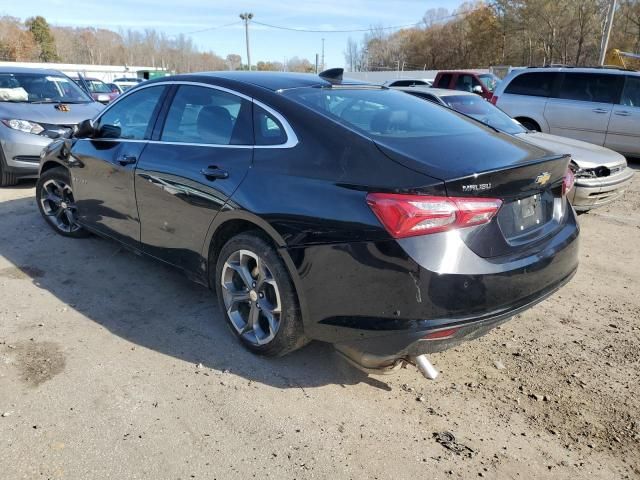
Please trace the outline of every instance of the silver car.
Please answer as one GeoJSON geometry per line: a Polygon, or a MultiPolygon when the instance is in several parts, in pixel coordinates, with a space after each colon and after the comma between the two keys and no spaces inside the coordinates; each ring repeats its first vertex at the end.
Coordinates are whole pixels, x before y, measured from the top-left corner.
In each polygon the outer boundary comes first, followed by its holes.
{"type": "Polygon", "coordinates": [[[492,102],[529,129],[573,138],[609,148],[630,157],[640,157],[640,72],[609,68],[527,68],[511,71],[497,87],[492,102]]]}
{"type": "Polygon", "coordinates": [[[419,87],[404,87],[399,89],[421,98],[449,107],[506,133],[516,136],[522,140],[555,153],[570,154],[575,177],[575,188],[567,195],[576,210],[585,211],[609,203],[622,195],[630,184],[633,176],[633,170],[627,167],[626,158],[613,150],[581,141],[529,130],[477,94],[459,91],[419,87]]]}
{"type": "Polygon", "coordinates": [[[0,67],[0,187],[13,185],[21,178],[37,178],[41,151],[54,139],[65,135],[79,122],[88,118],[92,118],[100,112],[104,105],[96,102],[79,88],[72,80],[60,72],[52,70],[12,67],[0,67]]]}

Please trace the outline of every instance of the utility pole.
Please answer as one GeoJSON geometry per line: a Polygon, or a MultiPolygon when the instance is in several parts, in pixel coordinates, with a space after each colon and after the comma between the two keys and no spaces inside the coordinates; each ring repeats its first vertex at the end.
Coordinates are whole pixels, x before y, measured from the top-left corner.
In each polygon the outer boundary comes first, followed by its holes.
{"type": "Polygon", "coordinates": [[[321,64],[321,70],[324,71],[325,69],[325,38],[322,38],[322,45],[321,64]]]}
{"type": "Polygon", "coordinates": [[[315,73],[317,74],[320,72],[318,71],[319,63],[318,55],[316,52],[315,57],[315,73]]]}
{"type": "Polygon", "coordinates": [[[249,42],[249,22],[253,17],[253,13],[242,13],[238,16],[245,22],[245,38],[246,42],[247,58],[248,70],[251,71],[250,45],[249,42]]]}
{"type": "Polygon", "coordinates": [[[604,65],[605,60],[607,52],[609,39],[613,24],[616,7],[617,0],[611,0],[607,17],[606,26],[605,32],[602,40],[600,56],[599,61],[600,66],[604,65]]]}

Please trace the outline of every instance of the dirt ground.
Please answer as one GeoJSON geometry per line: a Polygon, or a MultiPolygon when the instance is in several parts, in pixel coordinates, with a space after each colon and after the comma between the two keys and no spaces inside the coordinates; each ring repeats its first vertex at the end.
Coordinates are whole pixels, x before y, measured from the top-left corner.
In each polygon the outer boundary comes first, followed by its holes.
{"type": "Polygon", "coordinates": [[[282,359],[267,360],[250,355],[236,344],[217,311],[214,295],[167,267],[124,251],[115,244],[95,237],[77,241],[56,236],[39,217],[34,201],[33,182],[0,191],[0,479],[74,479],[304,479],[308,478],[397,479],[501,478],[606,479],[640,478],[640,170],[623,200],[581,216],[581,265],[577,276],[556,295],[479,340],[431,357],[442,374],[436,381],[427,381],[412,367],[390,376],[367,376],[342,361],[328,345],[316,343],[282,359]]]}

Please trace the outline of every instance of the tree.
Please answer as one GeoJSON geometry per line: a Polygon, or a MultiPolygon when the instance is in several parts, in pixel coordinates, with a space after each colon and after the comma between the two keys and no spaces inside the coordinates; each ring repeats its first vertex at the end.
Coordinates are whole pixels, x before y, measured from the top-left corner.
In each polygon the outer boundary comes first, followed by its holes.
{"type": "Polygon", "coordinates": [[[54,38],[51,32],[49,25],[44,17],[40,16],[29,18],[25,23],[25,24],[33,36],[34,39],[40,48],[39,59],[44,62],[54,62],[59,60],[56,50],[54,38]]]}
{"type": "Polygon", "coordinates": [[[228,54],[226,58],[226,65],[229,70],[238,70],[241,68],[242,64],[242,60],[240,55],[236,54],[228,54]]]}

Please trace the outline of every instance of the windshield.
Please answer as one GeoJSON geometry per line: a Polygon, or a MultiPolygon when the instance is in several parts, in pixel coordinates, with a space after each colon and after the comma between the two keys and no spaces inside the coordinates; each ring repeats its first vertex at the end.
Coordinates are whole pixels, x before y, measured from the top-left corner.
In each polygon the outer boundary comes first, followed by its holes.
{"type": "Polygon", "coordinates": [[[111,93],[111,91],[109,87],[103,82],[99,80],[93,80],[85,79],[89,88],[89,90],[93,93],[111,93]]]}
{"type": "Polygon", "coordinates": [[[87,103],[92,101],[73,81],[66,77],[61,75],[51,75],[36,73],[0,73],[0,101],[9,102],[38,103],[56,103],[60,102],[69,103],[87,103]]]}
{"type": "Polygon", "coordinates": [[[487,74],[481,74],[478,76],[480,80],[484,85],[490,92],[493,92],[500,81],[500,79],[496,76],[495,75],[490,73],[485,73],[487,74]]]}
{"type": "Polygon", "coordinates": [[[397,90],[361,88],[300,88],[287,91],[283,93],[291,99],[333,119],[338,122],[355,129],[370,137],[397,138],[418,138],[455,135],[471,133],[479,133],[479,126],[469,120],[450,111],[397,90]]]}
{"type": "Polygon", "coordinates": [[[449,107],[457,111],[465,114],[492,127],[507,133],[512,134],[525,133],[527,130],[518,122],[480,96],[474,95],[453,95],[441,97],[449,107]]]}

